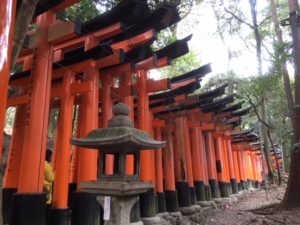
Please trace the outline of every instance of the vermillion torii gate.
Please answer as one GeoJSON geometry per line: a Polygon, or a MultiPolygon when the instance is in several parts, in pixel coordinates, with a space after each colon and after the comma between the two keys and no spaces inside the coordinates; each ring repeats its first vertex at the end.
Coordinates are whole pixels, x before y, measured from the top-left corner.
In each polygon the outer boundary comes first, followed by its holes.
{"type": "MultiPolygon", "coordinates": [[[[192,212],[197,202],[219,197],[220,189],[222,198],[229,195],[231,187],[234,193],[241,182],[245,189],[249,182],[261,182],[261,159],[253,153],[247,140],[235,140],[231,133],[247,110],[237,111],[241,105],[235,104],[228,105],[233,101],[234,95],[218,99],[224,92],[226,85],[198,95],[186,96],[200,87],[200,78],[210,71],[209,64],[177,77],[155,81],[148,79],[147,74],[149,70],[169,65],[172,60],[189,52],[187,44],[191,36],[175,42],[155,52],[151,50],[150,45],[155,38],[155,33],[179,21],[179,16],[174,6],[164,5],[151,13],[145,1],[133,1],[125,0],[110,11],[80,26],[71,22],[66,22],[55,19],[54,12],[59,11],[76,2],[60,0],[46,6],[39,3],[35,14],[37,26],[41,31],[36,42],[36,35],[29,36],[28,49],[23,49],[17,61],[24,71],[11,75],[9,85],[13,88],[19,90],[19,94],[7,100],[7,105],[0,108],[0,127],[4,117],[3,113],[7,107],[13,106],[17,108],[9,159],[4,181],[5,222],[14,225],[21,225],[26,221],[31,225],[45,225],[45,196],[43,192],[44,160],[47,141],[49,110],[59,107],[59,115],[56,133],[53,164],[56,171],[52,206],[49,216],[49,224],[68,224],[69,203],[72,199],[72,225],[99,224],[100,209],[93,195],[82,192],[78,187],[76,192],[70,193],[82,181],[97,179],[97,167],[98,153],[88,149],[71,149],[69,142],[74,130],[73,114],[77,111],[76,124],[76,135],[81,138],[96,127],[105,127],[112,114],[112,107],[115,102],[122,101],[129,105],[132,112],[130,116],[135,120],[135,125],[153,135],[157,139],[166,139],[168,143],[167,148],[155,152],[141,152],[141,180],[155,182],[155,188],[140,196],[140,210],[137,204],[132,213],[132,222],[139,222],[139,209],[143,217],[154,218],[156,214],[156,198],[158,202],[158,212],[175,212],[182,208],[184,212],[192,212]],[[74,105],[80,109],[75,112],[74,105]]],[[[7,75],[0,77],[1,93],[5,100],[6,94],[9,61],[0,70],[7,75]]],[[[105,170],[107,175],[114,173],[114,157],[108,156],[105,170]]],[[[133,173],[134,156],[128,155],[127,174],[133,173]]],[[[16,8],[7,2],[11,10],[2,10],[3,17],[7,18],[16,8]]],[[[6,44],[11,44],[11,36],[7,35],[6,44]]],[[[6,25],[11,26],[13,20],[6,25]]]]}
{"type": "MultiPolygon", "coordinates": [[[[240,175],[235,173],[237,172],[234,168],[234,163],[230,140],[232,139],[229,135],[228,131],[233,129],[227,126],[228,128],[221,132],[225,132],[225,139],[217,140],[224,136],[217,132],[214,136],[217,141],[212,142],[213,137],[208,134],[207,137],[208,138],[205,143],[207,144],[206,148],[209,149],[215,148],[219,148],[218,154],[211,151],[207,151],[207,159],[210,160],[208,164],[212,167],[207,170],[211,172],[215,170],[215,175],[211,174],[211,181],[217,181],[217,173],[214,161],[216,161],[215,157],[219,157],[219,162],[220,172],[219,181],[228,186],[230,182],[235,194],[237,191],[237,177],[240,175]]],[[[168,110],[165,109],[168,107],[154,105],[154,102],[152,106],[156,106],[152,109],[156,112],[158,112],[161,110],[167,110],[163,114],[177,111],[181,109],[176,106],[168,110]]],[[[219,107],[220,103],[233,98],[230,96],[220,101],[220,100],[213,104],[208,104],[207,109],[211,108],[212,109],[219,107]]],[[[239,109],[241,105],[241,103],[235,104],[223,109],[224,112],[233,111],[239,109]]],[[[215,182],[211,182],[211,189],[213,193],[214,197],[218,197],[218,187],[215,182]]],[[[218,93],[218,91],[222,93],[221,89],[225,87],[220,87],[211,93],[218,93]]],[[[189,108],[197,106],[197,104],[193,103],[185,107],[189,108]]],[[[228,192],[223,191],[222,196],[224,197],[228,196],[228,192]]],[[[228,187],[223,185],[219,188],[226,190],[228,187]]],[[[187,206],[190,204],[181,202],[181,206],[187,206]]],[[[238,115],[242,111],[238,111],[231,114],[238,115]]],[[[198,156],[194,154],[194,162],[196,162],[198,156]]],[[[193,141],[196,142],[195,137],[192,131],[191,135],[193,135],[193,141]]],[[[198,187],[198,192],[196,189],[196,193],[201,193],[198,187]]],[[[220,128],[217,128],[217,131],[220,132],[220,128]]],[[[197,169],[195,169],[195,174],[197,174],[197,169]]],[[[201,194],[199,194],[199,199],[201,199],[201,194]]],[[[208,94],[204,95],[204,96],[208,97],[208,94]]],[[[223,112],[223,117],[226,116],[223,112]]],[[[168,102],[165,100],[161,102],[168,102]]],[[[213,131],[216,128],[212,128],[213,131]]],[[[197,168],[194,165],[193,168],[197,168]]],[[[176,168],[175,171],[176,174],[176,168]]]]}
{"type": "MultiPolygon", "coordinates": [[[[54,196],[53,207],[59,209],[63,209],[67,207],[66,194],[67,187],[66,185],[68,180],[66,174],[68,166],[68,162],[69,152],[63,147],[69,148],[67,140],[70,136],[70,132],[71,126],[64,123],[69,119],[69,125],[71,117],[74,98],[67,92],[63,92],[74,86],[70,86],[74,79],[74,73],[84,72],[84,80],[88,80],[87,84],[79,84],[74,83],[76,90],[72,91],[73,96],[82,93],[80,99],[81,103],[80,108],[81,119],[80,126],[80,135],[85,135],[86,132],[98,125],[97,120],[98,102],[97,98],[98,91],[94,88],[98,86],[97,75],[94,73],[99,73],[94,69],[98,69],[122,62],[119,53],[109,56],[112,52],[108,49],[105,50],[110,53],[103,54],[108,57],[103,60],[94,61],[93,59],[88,59],[91,57],[95,57],[95,45],[99,50],[103,50],[101,46],[97,47],[99,39],[104,39],[122,32],[122,27],[117,23],[100,31],[96,31],[91,35],[86,35],[86,38],[76,38],[68,33],[60,36],[51,36],[51,43],[54,44],[55,57],[54,61],[59,67],[53,67],[54,71],[53,75],[54,79],[60,79],[58,76],[62,75],[64,69],[59,69],[60,66],[67,67],[67,71],[63,79],[63,84],[60,88],[58,85],[51,95],[54,98],[61,97],[60,103],[62,107],[61,110],[60,121],[64,121],[59,123],[58,130],[58,134],[62,134],[62,140],[58,140],[56,143],[56,154],[55,167],[61,172],[57,177],[56,181],[57,185],[54,191],[54,196]],[[81,61],[76,59],[76,57],[60,60],[59,57],[65,49],[74,48],[74,46],[79,46],[85,42],[85,53],[81,54],[81,61]],[[95,115],[94,119],[88,118],[84,119],[83,116],[90,116],[91,114],[95,115]],[[67,129],[59,128],[64,125],[67,129]],[[73,38],[72,41],[67,41],[69,38],[73,38]],[[90,107],[94,104],[94,109],[90,107]],[[60,153],[60,149],[65,149],[60,153]],[[88,120],[90,125],[86,124],[88,120]],[[60,90],[61,94],[57,94],[60,90]],[[61,185],[62,185],[66,188],[64,189],[61,185]]],[[[78,179],[79,181],[87,179],[96,179],[96,165],[97,155],[93,152],[88,150],[84,152],[81,150],[78,159],[78,179]],[[93,159],[95,163],[90,163],[93,159]],[[87,159],[89,163],[85,163],[87,159]]],[[[159,12],[155,12],[154,16],[157,14],[161,16],[156,20],[155,30],[157,31],[172,23],[177,22],[179,17],[169,15],[177,15],[173,9],[168,10],[164,7],[159,12]],[[166,21],[163,17],[168,13],[168,18],[166,21]],[[162,15],[161,11],[165,12],[162,15]]],[[[128,40],[124,43],[120,42],[112,45],[113,49],[118,49],[124,47],[126,52],[141,43],[154,36],[154,31],[150,30],[137,36],[135,36],[133,40],[128,40]]],[[[25,95],[9,100],[9,106],[23,104],[31,100],[31,96],[25,95]]],[[[129,7],[131,1],[127,1],[121,8],[119,5],[119,10],[111,10],[116,14],[125,8],[135,10],[137,7],[129,7]]],[[[19,62],[27,60],[36,62],[29,54],[29,57],[27,51],[23,51],[19,62]]],[[[51,34],[51,28],[55,30],[53,27],[61,26],[65,26],[59,22],[55,22],[49,29],[48,41],[51,34]]],[[[32,77],[14,82],[15,84],[11,83],[12,86],[20,84],[25,85],[24,81],[30,81],[32,77]]],[[[25,69],[22,76],[30,75],[32,71],[26,74],[26,70],[31,69],[30,63],[28,63],[29,66],[22,68],[25,69]]],[[[45,93],[50,94],[49,83],[52,79],[48,77],[48,88],[45,93]]],[[[136,14],[132,18],[131,22],[138,18],[136,14]]],[[[30,182],[25,176],[21,176],[26,182],[30,182]]],[[[45,57],[44,60],[47,60],[51,58],[51,54],[49,52],[49,57],[45,57]]],[[[144,10],[140,10],[140,16],[147,11],[144,10]]],[[[15,157],[12,162],[16,164],[18,161],[15,157]]],[[[38,163],[35,165],[40,165],[40,168],[43,168],[42,163],[38,163]]],[[[140,29],[146,28],[148,26],[142,25],[140,29]]],[[[44,158],[41,154],[41,157],[35,154],[35,157],[44,158]]],[[[41,108],[45,108],[45,112],[50,111],[45,107],[41,108]]],[[[144,8],[145,8],[145,4],[139,4],[144,8]]],[[[47,67],[40,66],[40,68],[47,69],[47,67]]],[[[12,186],[14,189],[19,183],[12,186]]],[[[43,123],[35,121],[38,125],[43,123]]],[[[91,26],[91,23],[86,25],[86,27],[91,26]]],[[[128,26],[130,20],[126,20],[128,26]]],[[[8,174],[6,180],[10,180],[8,174]]],[[[107,23],[102,26],[108,26],[108,23],[107,23]]],[[[51,17],[51,12],[47,14],[51,17]]],[[[47,19],[46,21],[50,23],[51,21],[47,19]]],[[[50,105],[46,101],[45,105],[50,105]]],[[[75,100],[77,103],[78,95],[75,100]]],[[[19,161],[24,162],[23,158],[19,161]]],[[[151,17],[154,15],[150,15],[148,21],[151,17]]],[[[45,133],[44,131],[39,133],[41,134],[45,133]]],[[[42,169],[34,171],[43,171],[42,169]]],[[[39,173],[39,179],[42,177],[39,173]]],[[[66,53],[62,56],[66,57],[66,53]]],[[[121,40],[119,36],[117,39],[121,40]]],[[[45,74],[52,74],[49,72],[45,74]]],[[[37,86],[35,83],[33,87],[37,86]]],[[[31,107],[35,109],[38,107],[31,107]]],[[[47,121],[45,118],[43,122],[47,121]]],[[[17,75],[13,77],[19,77],[17,75]]],[[[31,141],[29,139],[25,141],[31,141]]],[[[139,24],[136,25],[138,28],[139,24]]],[[[39,186],[42,187],[41,183],[39,186]]],[[[43,45],[44,47],[48,45],[43,45]]],[[[19,155],[21,155],[19,150],[19,155]]],[[[24,161],[29,162],[29,160],[24,161]]]]}

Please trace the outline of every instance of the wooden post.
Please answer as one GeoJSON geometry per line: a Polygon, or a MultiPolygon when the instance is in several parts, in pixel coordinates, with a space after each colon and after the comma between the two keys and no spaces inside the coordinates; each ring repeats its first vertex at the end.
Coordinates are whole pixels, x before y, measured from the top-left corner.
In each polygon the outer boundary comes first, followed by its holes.
{"type": "Polygon", "coordinates": [[[189,188],[191,199],[191,204],[194,205],[196,204],[196,195],[194,185],[193,167],[192,160],[191,151],[190,134],[189,129],[187,123],[187,118],[185,117],[183,117],[183,132],[184,136],[180,137],[184,139],[184,146],[186,157],[187,168],[187,172],[189,188]]]}
{"type": "Polygon", "coordinates": [[[205,132],[204,136],[205,140],[205,147],[206,153],[207,165],[209,184],[211,189],[211,193],[213,198],[217,198],[220,197],[219,189],[218,185],[217,170],[216,165],[215,152],[213,138],[213,133],[209,131],[210,132],[205,132]]]}
{"type": "Polygon", "coordinates": [[[47,141],[48,125],[48,120],[50,100],[52,66],[53,48],[47,41],[47,31],[49,26],[54,20],[54,16],[51,12],[47,12],[37,18],[37,26],[40,31],[39,41],[36,49],[34,53],[33,63],[33,67],[31,71],[30,82],[28,93],[30,99],[26,107],[25,132],[24,137],[22,157],[20,167],[20,172],[18,184],[18,194],[13,199],[13,205],[12,214],[18,215],[22,215],[17,218],[11,217],[10,224],[15,225],[22,224],[24,220],[32,222],[28,222],[33,225],[37,224],[41,225],[46,224],[44,220],[45,216],[46,196],[43,192],[44,165],[45,161],[45,153],[47,141]]]}
{"type": "Polygon", "coordinates": [[[247,180],[248,186],[249,188],[253,187],[253,172],[251,160],[251,156],[249,150],[245,151],[246,164],[247,170],[247,180]]]}
{"type": "Polygon", "coordinates": [[[199,129],[199,133],[201,142],[200,147],[200,152],[201,162],[203,162],[202,169],[203,169],[204,181],[205,199],[205,200],[210,201],[212,197],[211,193],[211,189],[209,184],[208,171],[208,166],[207,162],[206,153],[205,141],[204,134],[201,129],[199,129]]]}
{"type": "MultiPolygon", "coordinates": [[[[113,105],[111,89],[113,86],[112,80],[112,76],[109,74],[104,75],[106,76],[102,76],[102,84],[101,99],[102,105],[101,109],[102,121],[102,127],[106,128],[108,125],[108,121],[112,118],[113,112],[112,114],[113,106],[113,105]]],[[[108,175],[112,175],[114,170],[114,156],[109,154],[106,154],[105,159],[105,174],[108,175]]]]}
{"type": "MultiPolygon", "coordinates": [[[[12,46],[12,42],[14,30],[15,17],[16,11],[16,1],[12,0],[4,0],[1,4],[0,8],[1,24],[0,29],[1,37],[0,48],[2,52],[0,62],[0,98],[2,102],[0,109],[0,146],[4,145],[3,144],[3,132],[5,124],[6,106],[6,102],[8,90],[8,85],[10,73],[11,60],[12,46]]],[[[2,162],[2,150],[0,153],[0,162],[2,162]]]]}
{"type": "Polygon", "coordinates": [[[178,194],[178,201],[179,207],[187,207],[191,206],[191,197],[190,193],[188,176],[187,165],[187,156],[185,148],[186,148],[185,144],[184,127],[184,118],[182,117],[176,117],[174,123],[174,159],[175,173],[176,187],[178,194]]]}
{"type": "Polygon", "coordinates": [[[192,159],[193,167],[194,182],[195,186],[195,191],[197,199],[197,201],[204,201],[205,199],[204,178],[205,177],[204,173],[204,168],[203,149],[203,145],[202,138],[200,135],[200,129],[197,127],[194,127],[190,128],[191,148],[192,159]]]}
{"type": "MultiPolygon", "coordinates": [[[[100,216],[99,206],[98,206],[95,195],[83,192],[79,189],[80,182],[85,181],[97,180],[97,167],[98,151],[90,149],[78,148],[78,171],[77,184],[78,192],[75,192],[73,196],[73,203],[71,223],[72,225],[89,224],[93,225],[101,223],[98,220],[100,216]]],[[[80,114],[80,136],[84,137],[92,130],[98,128],[98,113],[99,91],[98,89],[99,85],[99,70],[95,68],[87,68],[84,72],[84,79],[92,82],[92,91],[82,94],[81,99],[80,114]]],[[[86,40],[85,45],[85,50],[90,49],[98,45],[98,41],[93,37],[89,36],[86,40]]]]}
{"type": "Polygon", "coordinates": [[[224,137],[224,133],[223,136],[221,139],[222,140],[223,152],[222,152],[223,154],[225,169],[226,174],[225,175],[226,183],[229,194],[229,195],[232,194],[232,190],[230,182],[229,167],[228,157],[227,152],[227,147],[224,137]]]}
{"type": "MultiPolygon", "coordinates": [[[[162,149],[160,148],[161,149],[156,149],[155,154],[155,170],[156,174],[155,178],[156,178],[155,188],[157,197],[158,211],[160,213],[165,212],[166,210],[165,193],[164,195],[163,178],[164,180],[163,173],[163,168],[162,149]]],[[[156,127],[155,130],[155,140],[157,140],[161,141],[162,139],[161,129],[160,127],[156,127]]]]}
{"type": "Polygon", "coordinates": [[[26,109],[26,105],[18,105],[16,111],[14,125],[7,162],[6,170],[4,178],[3,187],[3,220],[4,224],[8,224],[10,219],[11,214],[12,200],[13,194],[17,192],[18,183],[20,171],[19,168],[21,161],[23,147],[24,133],[25,119],[26,109]]]}
{"type": "MultiPolygon", "coordinates": [[[[8,155],[6,169],[3,184],[3,223],[8,224],[10,219],[12,203],[13,194],[17,192],[18,183],[19,177],[20,172],[19,167],[21,160],[23,148],[24,135],[25,129],[24,130],[25,125],[26,105],[25,104],[21,105],[17,105],[16,109],[13,132],[8,155]]],[[[30,57],[28,57],[24,60],[23,69],[24,71],[31,67],[32,62],[30,57]]],[[[21,90],[21,94],[26,94],[26,88],[22,86],[21,90]]]]}
{"type": "Polygon", "coordinates": [[[238,189],[236,176],[235,171],[235,163],[238,163],[234,161],[233,153],[232,150],[231,141],[225,139],[224,141],[227,146],[227,154],[228,158],[229,172],[230,183],[231,183],[233,194],[238,193],[238,189]]]}
{"type": "Polygon", "coordinates": [[[173,142],[174,144],[173,136],[172,132],[173,133],[172,129],[170,129],[170,123],[165,129],[166,138],[167,142],[167,145],[163,151],[163,165],[164,165],[163,169],[165,181],[165,192],[166,204],[166,208],[168,212],[174,212],[178,211],[178,198],[175,184],[174,163],[174,149],[173,142]]]}
{"type": "Polygon", "coordinates": [[[233,154],[234,170],[237,183],[238,189],[238,191],[241,191],[242,189],[241,183],[241,179],[239,167],[238,152],[237,148],[236,150],[235,148],[232,152],[233,154]]]}
{"type": "Polygon", "coordinates": [[[243,190],[247,189],[246,180],[247,179],[245,173],[246,175],[244,160],[244,156],[243,147],[242,145],[244,144],[238,144],[238,148],[237,152],[238,160],[239,169],[240,179],[241,186],[243,190]]]}
{"type": "MultiPolygon", "coordinates": [[[[143,70],[137,70],[137,82],[138,104],[138,123],[139,129],[143,130],[149,133],[152,133],[152,130],[150,122],[149,105],[149,101],[147,89],[147,72],[143,70]]],[[[140,177],[142,181],[148,181],[155,183],[155,174],[153,174],[154,158],[154,151],[150,150],[144,151],[142,149],[140,156],[140,177]]],[[[141,215],[143,217],[154,217],[156,214],[156,198],[154,189],[150,189],[149,191],[145,193],[140,195],[140,199],[141,215]]]]}
{"type": "Polygon", "coordinates": [[[61,98],[60,113],[58,124],[58,130],[57,134],[60,140],[58,145],[56,147],[56,173],[54,185],[52,209],[51,210],[50,224],[60,224],[67,223],[63,221],[68,221],[68,208],[69,174],[70,170],[71,150],[70,140],[72,136],[73,120],[73,113],[74,97],[70,91],[71,85],[75,80],[75,76],[73,72],[67,71],[63,78],[63,94],[61,98]]]}
{"type": "Polygon", "coordinates": [[[255,158],[255,154],[252,150],[250,153],[250,155],[252,168],[253,174],[253,180],[254,188],[258,188],[258,186],[257,167],[255,158]]]}
{"type": "Polygon", "coordinates": [[[225,161],[223,153],[223,144],[221,136],[223,134],[219,133],[215,133],[214,144],[216,161],[216,165],[218,181],[220,192],[221,197],[227,197],[229,196],[228,189],[226,182],[226,174],[225,161]]]}

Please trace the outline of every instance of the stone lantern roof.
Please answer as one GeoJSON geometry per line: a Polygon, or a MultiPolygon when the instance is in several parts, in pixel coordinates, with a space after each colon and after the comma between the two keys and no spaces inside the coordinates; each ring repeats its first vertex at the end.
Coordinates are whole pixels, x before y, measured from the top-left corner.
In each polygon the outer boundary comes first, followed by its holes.
{"type": "Polygon", "coordinates": [[[155,149],[165,147],[167,141],[157,141],[152,138],[145,132],[141,130],[134,128],[133,122],[128,117],[130,110],[127,105],[122,103],[117,103],[113,109],[114,117],[108,122],[108,128],[102,128],[96,129],[90,132],[85,138],[75,139],[71,139],[71,144],[81,147],[88,148],[100,149],[103,151],[114,153],[115,152],[129,152],[150,149],[155,149]]]}

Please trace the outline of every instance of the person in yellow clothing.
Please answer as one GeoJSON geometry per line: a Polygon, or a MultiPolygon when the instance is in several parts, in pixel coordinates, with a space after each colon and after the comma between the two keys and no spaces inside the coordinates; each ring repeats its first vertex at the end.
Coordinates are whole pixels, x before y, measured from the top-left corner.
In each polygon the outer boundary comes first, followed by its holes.
{"type": "Polygon", "coordinates": [[[44,181],[44,192],[46,192],[47,196],[47,205],[51,205],[52,201],[52,188],[55,177],[55,174],[51,164],[52,152],[50,149],[47,149],[46,152],[45,168],[44,181]]]}

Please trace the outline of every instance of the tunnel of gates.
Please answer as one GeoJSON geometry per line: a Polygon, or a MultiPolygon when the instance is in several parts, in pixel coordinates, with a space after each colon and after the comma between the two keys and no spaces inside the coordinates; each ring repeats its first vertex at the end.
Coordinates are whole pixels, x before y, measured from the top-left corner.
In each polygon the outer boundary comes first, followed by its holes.
{"type": "MultiPolygon", "coordinates": [[[[17,61],[22,70],[11,75],[9,79],[9,85],[15,92],[0,109],[5,112],[8,107],[16,107],[14,126],[3,184],[3,208],[4,222],[11,225],[21,225],[25,221],[32,225],[45,225],[45,197],[43,190],[45,155],[48,139],[49,115],[54,110],[58,110],[59,114],[55,134],[52,163],[55,171],[52,205],[47,219],[49,224],[67,224],[71,208],[71,225],[99,224],[100,210],[94,195],[86,193],[78,188],[81,181],[97,180],[99,152],[69,145],[71,136],[84,137],[90,131],[99,127],[105,127],[112,116],[112,108],[115,103],[120,102],[126,103],[131,109],[130,117],[138,128],[148,132],[157,140],[167,140],[167,146],[157,151],[142,151],[140,162],[140,180],[154,182],[154,188],[141,195],[139,203],[135,205],[131,213],[131,221],[136,222],[145,217],[153,217],[160,212],[176,212],[213,198],[225,197],[251,187],[258,188],[263,179],[262,175],[263,165],[258,136],[250,130],[241,131],[240,126],[243,116],[249,112],[251,108],[242,108],[243,102],[237,102],[234,95],[226,95],[226,83],[200,94],[192,94],[200,87],[201,79],[212,70],[208,64],[176,77],[157,80],[150,79],[148,75],[150,70],[167,66],[175,59],[189,53],[188,42],[192,36],[178,40],[161,49],[154,51],[151,46],[158,32],[178,22],[180,18],[175,6],[165,4],[154,11],[150,10],[145,0],[133,1],[125,0],[108,12],[82,24],[60,19],[56,15],[69,6],[77,2],[76,0],[57,0],[50,3],[39,2],[33,20],[37,28],[27,36],[24,46],[17,61]]],[[[114,156],[107,155],[105,173],[112,174],[114,170],[114,156]]],[[[126,173],[133,174],[134,157],[127,154],[126,173]]],[[[17,8],[14,2],[12,9],[17,8]]],[[[7,90],[0,90],[2,94],[7,90]]]]}

